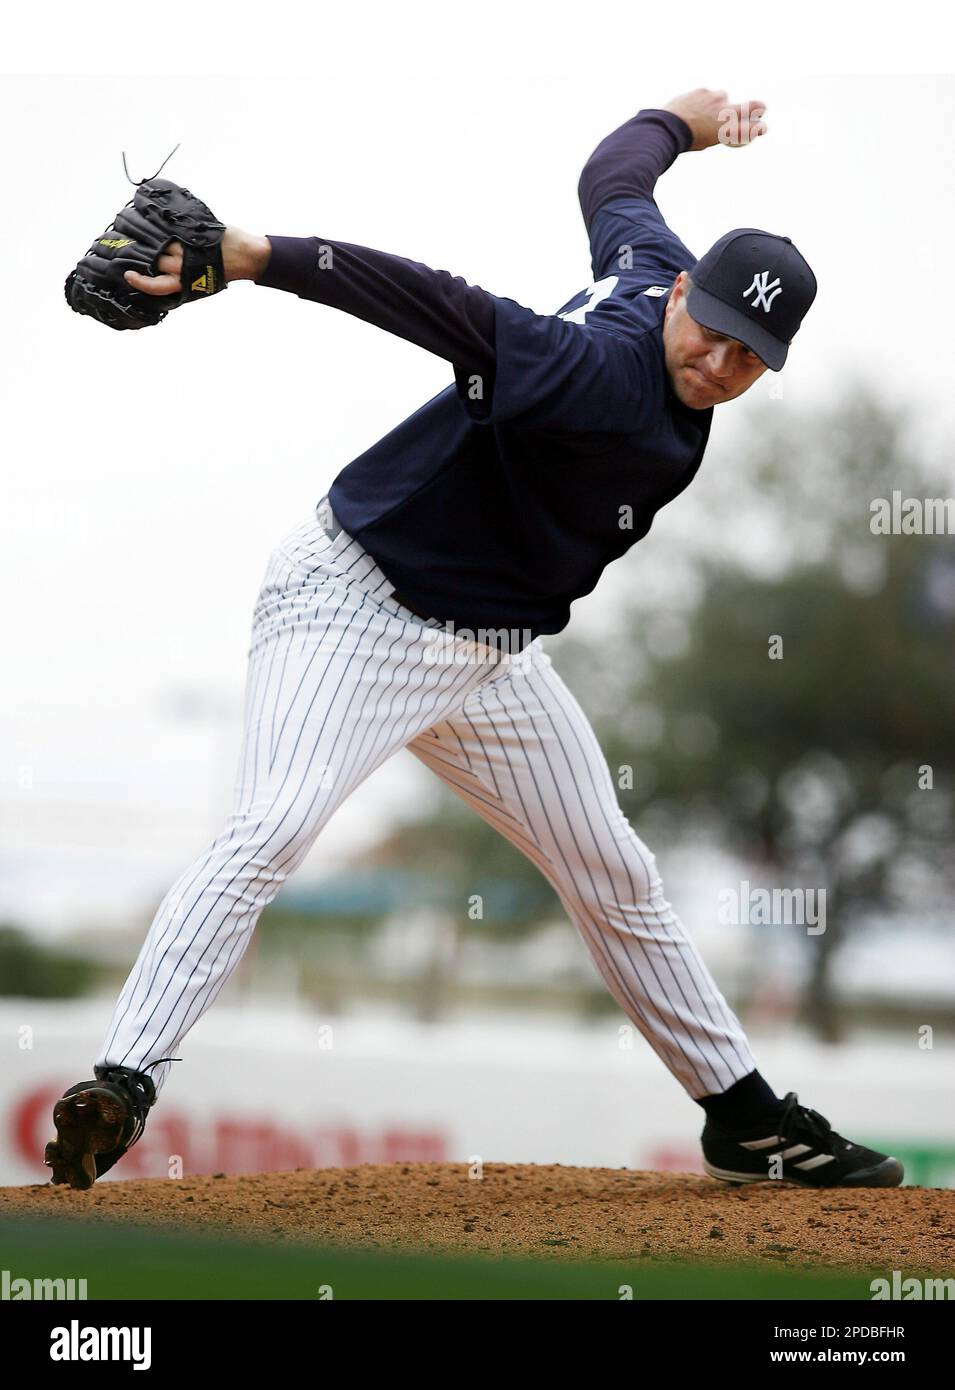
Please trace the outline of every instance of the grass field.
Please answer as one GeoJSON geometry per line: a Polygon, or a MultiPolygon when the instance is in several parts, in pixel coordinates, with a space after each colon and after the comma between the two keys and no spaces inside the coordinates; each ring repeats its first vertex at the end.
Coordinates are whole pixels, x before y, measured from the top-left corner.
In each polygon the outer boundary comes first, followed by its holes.
{"type": "Polygon", "coordinates": [[[47,1221],[5,1221],[0,1224],[0,1266],[17,1278],[86,1278],[88,1299],[119,1300],[135,1299],[228,1300],[256,1299],[489,1300],[620,1300],[629,1286],[634,1300],[661,1299],[869,1299],[868,1282],[865,1275],[774,1267],[770,1264],[712,1266],[693,1261],[576,1261],[485,1258],[354,1250],[203,1237],[160,1232],[153,1228],[72,1222],[60,1226],[47,1221]]]}

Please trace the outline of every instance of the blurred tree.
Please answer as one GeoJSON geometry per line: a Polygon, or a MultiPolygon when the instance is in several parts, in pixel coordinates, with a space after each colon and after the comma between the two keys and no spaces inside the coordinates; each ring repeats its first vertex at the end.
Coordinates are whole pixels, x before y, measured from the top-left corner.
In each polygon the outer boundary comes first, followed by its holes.
{"type": "Polygon", "coordinates": [[[0,925],[0,992],[6,997],[53,998],[75,998],[87,992],[100,973],[95,964],[85,958],[61,953],[50,949],[19,928],[6,923],[0,925]]]}
{"type": "Polygon", "coordinates": [[[639,587],[621,628],[629,634],[604,661],[584,645],[562,651],[561,670],[595,720],[626,814],[651,811],[653,844],[667,844],[684,834],[690,816],[714,826],[724,844],[763,866],[773,886],[826,888],[826,932],[807,940],[813,956],[806,1012],[819,1037],[835,1041],[842,1027],[829,982],[832,955],[847,931],[868,912],[946,911],[955,882],[952,852],[955,749],[952,692],[955,673],[955,558],[950,535],[872,533],[875,499],[945,497],[951,482],[904,440],[904,422],[858,391],[828,416],[797,424],[767,409],[732,476],[732,489],[719,477],[696,498],[706,543],[691,546],[700,586],[688,610],[659,620],[640,603],[639,587]]]}

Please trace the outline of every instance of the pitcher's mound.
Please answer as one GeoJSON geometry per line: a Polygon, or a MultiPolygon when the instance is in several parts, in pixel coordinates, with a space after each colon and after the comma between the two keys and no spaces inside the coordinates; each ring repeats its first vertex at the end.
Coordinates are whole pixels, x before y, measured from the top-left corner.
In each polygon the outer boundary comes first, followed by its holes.
{"type": "Polygon", "coordinates": [[[0,1218],[21,1216],[115,1220],[321,1244],[575,1259],[694,1258],[708,1261],[765,1259],[789,1264],[946,1274],[955,1263],[955,1190],[922,1188],[810,1190],[775,1181],[732,1188],[697,1175],[543,1165],[402,1163],[331,1169],[125,1181],[110,1176],[85,1193],[47,1184],[0,1189],[0,1218]]]}

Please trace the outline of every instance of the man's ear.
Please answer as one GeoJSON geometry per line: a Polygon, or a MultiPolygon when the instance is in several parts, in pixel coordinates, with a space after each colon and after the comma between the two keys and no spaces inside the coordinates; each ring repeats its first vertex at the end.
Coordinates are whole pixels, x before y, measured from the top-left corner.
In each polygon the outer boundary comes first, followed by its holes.
{"type": "Polygon", "coordinates": [[[668,318],[683,295],[683,286],[686,276],[686,272],[680,271],[677,275],[671,286],[667,299],[665,310],[665,318],[668,318]]]}

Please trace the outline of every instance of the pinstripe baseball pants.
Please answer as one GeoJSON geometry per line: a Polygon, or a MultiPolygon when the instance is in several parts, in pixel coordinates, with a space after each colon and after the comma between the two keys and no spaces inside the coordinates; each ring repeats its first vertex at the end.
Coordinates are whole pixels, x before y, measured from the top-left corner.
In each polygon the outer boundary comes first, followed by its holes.
{"type": "MultiPolygon", "coordinates": [[[[290,531],[273,550],[254,611],[245,697],[244,727],[232,813],[224,830],[184,871],[163,899],[117,1003],[97,1064],[143,1068],[172,1054],[230,977],[248,944],[260,914],[301,862],[335,809],[386,759],[405,746],[530,859],[550,881],[616,1002],[692,1098],[719,1093],[756,1068],[745,1035],[665,896],[652,854],[636,835],[619,807],[610,772],[588,719],[543,652],[539,638],[515,654],[447,634],[437,620],[419,618],[392,597],[393,586],[363,547],[343,530],[331,537],[314,518],[290,531]]],[[[160,1091],[172,1063],[163,1061],[149,1071],[160,1091]]]]}

